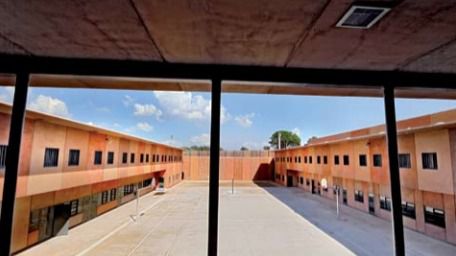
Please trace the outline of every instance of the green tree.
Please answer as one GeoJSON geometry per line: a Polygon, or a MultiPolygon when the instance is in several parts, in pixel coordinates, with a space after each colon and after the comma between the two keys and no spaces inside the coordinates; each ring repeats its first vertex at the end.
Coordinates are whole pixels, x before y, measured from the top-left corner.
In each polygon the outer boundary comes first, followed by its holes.
{"type": "Polygon", "coordinates": [[[292,146],[297,146],[301,145],[301,140],[299,136],[291,131],[280,130],[275,132],[274,132],[270,138],[269,145],[270,143],[271,147],[279,148],[278,146],[279,132],[280,134],[281,148],[286,148],[292,146]]]}
{"type": "Polygon", "coordinates": [[[242,151],[247,151],[250,150],[246,147],[243,146],[239,149],[242,151]]]}

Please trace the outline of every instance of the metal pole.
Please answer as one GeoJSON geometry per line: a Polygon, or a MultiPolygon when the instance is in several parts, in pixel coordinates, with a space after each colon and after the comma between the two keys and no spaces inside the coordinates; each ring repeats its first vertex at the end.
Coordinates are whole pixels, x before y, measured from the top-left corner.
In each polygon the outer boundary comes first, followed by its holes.
{"type": "Polygon", "coordinates": [[[136,192],[136,215],[135,222],[138,221],[139,217],[139,194],[140,192],[139,187],[136,192]]]}
{"type": "Polygon", "coordinates": [[[4,181],[3,196],[1,211],[0,228],[0,255],[10,255],[11,251],[12,231],[17,182],[18,178],[20,154],[21,142],[26,106],[29,81],[29,73],[18,73],[16,76],[15,90],[12,109],[8,142],[4,181]]]}
{"type": "Polygon", "coordinates": [[[336,190],[336,207],[337,217],[338,219],[340,215],[340,211],[339,206],[340,208],[339,201],[339,195],[340,197],[339,187],[337,187],[336,190]]]}
{"type": "Polygon", "coordinates": [[[208,241],[208,256],[217,256],[218,234],[218,226],[219,180],[220,135],[220,121],[221,99],[221,79],[212,79],[211,104],[211,125],[210,148],[210,166],[209,189],[209,196],[208,241]]]}
{"type": "Polygon", "coordinates": [[[395,255],[400,256],[405,255],[403,224],[401,202],[401,192],[400,177],[398,159],[397,133],[396,124],[394,90],[394,86],[384,86],[384,101],[386,125],[387,144],[389,161],[390,186],[392,202],[392,223],[394,243],[395,255]]]}

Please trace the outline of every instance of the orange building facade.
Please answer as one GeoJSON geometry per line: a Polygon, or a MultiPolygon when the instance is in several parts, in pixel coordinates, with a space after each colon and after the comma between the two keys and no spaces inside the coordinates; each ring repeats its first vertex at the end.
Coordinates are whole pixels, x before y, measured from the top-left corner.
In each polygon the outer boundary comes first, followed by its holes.
{"type": "MultiPolygon", "coordinates": [[[[160,182],[166,187],[170,187],[178,183],[184,178],[181,149],[116,132],[33,111],[27,111],[22,140],[13,232],[13,250],[17,251],[59,234],[135,198],[135,192],[139,189],[141,195],[152,191],[160,182]]],[[[3,188],[6,151],[8,140],[11,107],[0,102],[0,188],[3,188]]],[[[4,189],[0,189],[1,197],[4,189]]]]}
{"type": "MultiPolygon", "coordinates": [[[[275,151],[275,171],[274,178],[277,183],[288,186],[298,187],[317,195],[335,200],[337,187],[340,192],[340,202],[349,206],[385,219],[391,219],[391,201],[387,150],[384,126],[376,126],[316,139],[304,146],[275,151]],[[323,183],[327,183],[326,189],[323,183]]],[[[456,110],[452,110],[405,120],[398,122],[398,144],[402,199],[402,209],[404,224],[407,228],[421,232],[432,237],[456,244],[456,217],[455,202],[456,180],[456,110]]]]}

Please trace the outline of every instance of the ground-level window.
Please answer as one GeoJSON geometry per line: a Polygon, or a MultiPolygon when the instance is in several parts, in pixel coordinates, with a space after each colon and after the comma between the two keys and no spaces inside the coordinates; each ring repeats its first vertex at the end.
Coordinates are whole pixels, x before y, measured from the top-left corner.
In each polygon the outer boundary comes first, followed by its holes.
{"type": "Polygon", "coordinates": [[[354,197],[354,199],[355,201],[363,203],[364,201],[364,199],[363,192],[359,190],[355,190],[354,197]]]}
{"type": "Polygon", "coordinates": [[[304,182],[304,178],[302,177],[300,177],[300,183],[302,186],[304,182]]]}
{"type": "Polygon", "coordinates": [[[79,200],[77,199],[75,200],[70,201],[70,216],[73,216],[78,214],[79,212],[79,200]]]}
{"type": "Polygon", "coordinates": [[[307,178],[306,182],[306,186],[310,186],[310,182],[307,178]]]}
{"type": "Polygon", "coordinates": [[[376,167],[381,167],[382,165],[382,155],[380,154],[374,154],[373,157],[373,166],[376,167]]]}
{"type": "Polygon", "coordinates": [[[399,168],[411,168],[411,161],[410,154],[406,153],[408,154],[402,153],[404,154],[399,154],[398,158],[399,162],[399,168]]]}
{"type": "Polygon", "coordinates": [[[124,195],[128,195],[133,193],[134,191],[134,185],[132,184],[128,185],[125,185],[124,188],[124,195]]]}
{"type": "Polygon", "coordinates": [[[110,201],[112,201],[116,200],[117,196],[117,190],[118,189],[114,188],[110,190],[110,201]]]}
{"type": "Polygon", "coordinates": [[[68,166],[75,166],[79,165],[80,151],[81,150],[74,149],[70,149],[69,151],[68,166]]]}
{"type": "Polygon", "coordinates": [[[422,163],[423,169],[438,169],[437,158],[437,153],[422,153],[422,163]]]}
{"type": "Polygon", "coordinates": [[[143,181],[143,187],[146,187],[151,185],[152,183],[152,178],[150,178],[143,181]]]}
{"type": "Polygon", "coordinates": [[[361,154],[360,156],[359,154],[359,165],[362,166],[367,166],[367,158],[365,154],[361,154]]]}
{"type": "Polygon", "coordinates": [[[108,201],[108,197],[109,191],[103,191],[101,194],[101,204],[106,204],[108,201]]]}
{"type": "Polygon", "coordinates": [[[6,154],[7,146],[5,145],[0,145],[0,168],[4,168],[5,167],[6,159],[6,154]]]}
{"type": "Polygon", "coordinates": [[[391,211],[391,198],[386,197],[384,196],[380,196],[380,208],[388,211],[391,211]]]}
{"type": "Polygon", "coordinates": [[[433,208],[434,207],[425,206],[424,209],[425,218],[425,222],[431,224],[444,228],[445,228],[445,215],[444,210],[433,208]]]}
{"type": "Polygon", "coordinates": [[[415,204],[413,203],[403,201],[402,204],[402,213],[403,215],[413,219],[417,218],[416,217],[415,208],[415,204]]]}
{"type": "Polygon", "coordinates": [[[58,166],[58,162],[59,150],[58,148],[46,148],[45,150],[44,163],[44,167],[54,167],[58,166]]]}

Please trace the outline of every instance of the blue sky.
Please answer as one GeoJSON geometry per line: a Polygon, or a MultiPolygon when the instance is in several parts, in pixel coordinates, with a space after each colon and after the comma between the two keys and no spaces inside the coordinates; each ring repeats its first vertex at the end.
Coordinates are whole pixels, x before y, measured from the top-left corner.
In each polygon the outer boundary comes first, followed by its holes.
{"type": "MultiPolygon", "coordinates": [[[[210,122],[210,93],[132,91],[122,90],[53,89],[43,88],[32,88],[29,95],[28,104],[29,108],[62,116],[82,122],[128,133],[154,140],[179,146],[202,145],[208,144],[210,122]]],[[[271,134],[280,129],[296,131],[304,142],[311,136],[322,136],[383,123],[384,119],[383,101],[379,98],[295,96],[242,94],[222,94],[223,107],[221,133],[221,146],[226,149],[239,149],[242,145],[254,150],[266,145],[271,134]]],[[[397,119],[402,119],[449,109],[456,108],[456,101],[442,100],[424,100],[397,99],[397,119]]],[[[2,87],[0,91],[0,100],[11,101],[13,89],[2,87]]]]}

